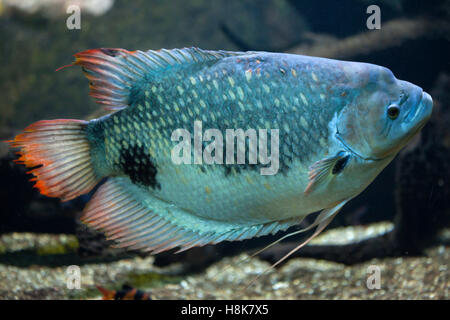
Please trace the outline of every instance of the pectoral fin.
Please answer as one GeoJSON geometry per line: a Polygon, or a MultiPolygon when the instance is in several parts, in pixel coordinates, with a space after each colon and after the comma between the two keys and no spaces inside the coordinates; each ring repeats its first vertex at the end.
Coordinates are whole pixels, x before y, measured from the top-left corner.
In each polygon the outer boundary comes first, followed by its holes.
{"type": "Polygon", "coordinates": [[[332,176],[340,173],[344,169],[348,162],[350,158],[350,154],[345,151],[340,151],[334,156],[322,159],[316,162],[310,166],[309,170],[309,182],[307,186],[304,191],[305,194],[308,194],[314,190],[318,186],[326,182],[333,177],[332,176]]]}

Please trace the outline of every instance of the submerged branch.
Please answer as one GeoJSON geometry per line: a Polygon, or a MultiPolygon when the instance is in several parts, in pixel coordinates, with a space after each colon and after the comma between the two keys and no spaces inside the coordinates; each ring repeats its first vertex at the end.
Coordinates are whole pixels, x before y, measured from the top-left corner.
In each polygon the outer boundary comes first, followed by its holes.
{"type": "Polygon", "coordinates": [[[399,46],[406,41],[417,39],[424,37],[437,37],[448,34],[449,27],[447,22],[438,20],[432,21],[426,18],[419,18],[417,19],[398,19],[389,21],[382,24],[380,30],[372,30],[342,39],[326,37],[326,39],[321,35],[308,33],[307,36],[313,40],[315,40],[315,44],[303,44],[292,48],[286,51],[291,53],[332,58],[347,58],[363,54],[367,54],[375,51],[379,51],[393,47],[399,46]]]}

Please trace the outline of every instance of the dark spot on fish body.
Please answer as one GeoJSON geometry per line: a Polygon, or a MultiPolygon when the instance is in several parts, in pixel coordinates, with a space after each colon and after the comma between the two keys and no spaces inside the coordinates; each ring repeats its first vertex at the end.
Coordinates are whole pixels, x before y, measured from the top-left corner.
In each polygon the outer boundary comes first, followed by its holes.
{"type": "Polygon", "coordinates": [[[161,189],[161,184],[157,181],[156,176],[158,171],[156,166],[150,155],[145,152],[143,147],[139,147],[135,145],[130,147],[127,149],[123,149],[120,151],[121,165],[121,169],[132,181],[134,183],[146,186],[149,186],[154,189],[161,189]]]}
{"type": "Polygon", "coordinates": [[[331,173],[335,175],[340,173],[344,169],[348,162],[350,156],[348,154],[347,156],[343,158],[338,160],[334,166],[331,173]]]}

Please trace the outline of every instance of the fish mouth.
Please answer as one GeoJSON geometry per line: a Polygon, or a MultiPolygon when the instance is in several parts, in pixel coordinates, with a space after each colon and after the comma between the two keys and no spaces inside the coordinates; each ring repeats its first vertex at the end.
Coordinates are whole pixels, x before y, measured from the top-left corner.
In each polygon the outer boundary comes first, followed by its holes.
{"type": "Polygon", "coordinates": [[[432,106],[433,104],[431,96],[426,92],[422,90],[421,96],[416,108],[415,108],[414,112],[410,111],[406,116],[404,120],[405,123],[418,123],[414,126],[422,128],[421,127],[428,121],[431,116],[432,110],[432,106]]]}
{"type": "Polygon", "coordinates": [[[423,91],[422,94],[421,99],[415,112],[410,121],[411,122],[415,124],[415,130],[413,130],[414,134],[421,130],[428,121],[430,119],[432,112],[433,102],[431,97],[427,92],[423,91]]]}
{"type": "Polygon", "coordinates": [[[419,133],[431,117],[433,104],[431,96],[427,93],[423,91],[421,96],[421,100],[419,102],[417,107],[414,111],[412,115],[407,115],[408,119],[404,119],[406,123],[412,123],[413,125],[409,133],[406,137],[405,141],[408,142],[417,134],[419,133]]]}
{"type": "Polygon", "coordinates": [[[426,92],[423,92],[422,95],[421,103],[422,107],[421,114],[422,118],[421,121],[425,122],[422,124],[425,124],[430,118],[432,113],[433,105],[432,97],[426,92]]]}

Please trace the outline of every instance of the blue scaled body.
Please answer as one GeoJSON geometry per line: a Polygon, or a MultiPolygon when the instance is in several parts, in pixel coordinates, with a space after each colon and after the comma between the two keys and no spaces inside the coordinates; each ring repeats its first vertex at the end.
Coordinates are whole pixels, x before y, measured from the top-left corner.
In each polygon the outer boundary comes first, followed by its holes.
{"type": "MultiPolygon", "coordinates": [[[[430,117],[432,106],[431,97],[413,84],[396,79],[390,70],[376,65],[278,53],[209,51],[193,48],[142,52],[119,49],[95,49],[77,54],[75,63],[82,66],[91,84],[91,93],[98,102],[118,111],[103,118],[79,125],[75,128],[84,139],[79,149],[88,148],[90,161],[86,167],[92,177],[80,183],[72,182],[82,194],[103,177],[109,177],[96,193],[84,212],[83,220],[101,230],[124,247],[159,252],[176,247],[183,249],[226,240],[238,240],[273,233],[299,223],[309,214],[322,210],[311,227],[317,227],[320,232],[346,203],[365,189],[406,143],[420,130],[430,117]],[[227,130],[243,133],[243,141],[236,136],[227,136],[227,130]],[[235,148],[227,148],[231,140],[235,148]],[[259,143],[252,149],[252,141],[259,143]]],[[[71,190],[69,185],[61,184],[60,189],[43,186],[50,196],[64,196],[63,190],[71,190]]],[[[71,198],[78,194],[65,191],[71,198]]]]}

